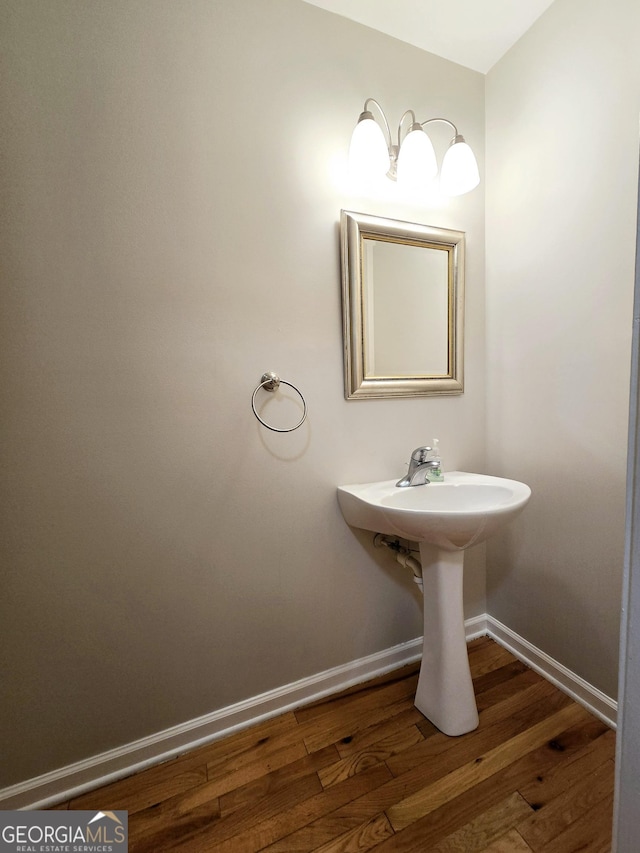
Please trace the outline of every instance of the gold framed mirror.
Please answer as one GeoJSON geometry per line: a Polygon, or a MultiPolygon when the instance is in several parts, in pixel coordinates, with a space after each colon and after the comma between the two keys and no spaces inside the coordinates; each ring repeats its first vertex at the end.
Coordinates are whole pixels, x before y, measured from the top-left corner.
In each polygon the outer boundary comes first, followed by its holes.
{"type": "Polygon", "coordinates": [[[463,394],[464,318],[464,232],[411,223],[342,210],[340,222],[342,282],[345,397],[351,399],[463,394]]]}

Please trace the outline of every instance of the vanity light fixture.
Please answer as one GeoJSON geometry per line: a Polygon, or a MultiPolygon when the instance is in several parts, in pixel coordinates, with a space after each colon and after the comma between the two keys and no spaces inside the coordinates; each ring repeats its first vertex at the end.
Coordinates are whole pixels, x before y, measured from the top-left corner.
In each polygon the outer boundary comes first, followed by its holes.
{"type": "Polygon", "coordinates": [[[375,99],[368,97],[353,133],[349,151],[349,173],[360,182],[385,174],[390,180],[397,181],[399,185],[417,188],[424,186],[437,175],[438,170],[435,152],[431,142],[423,127],[433,122],[444,122],[452,127],[454,135],[444,156],[440,173],[440,189],[447,196],[463,195],[478,186],[480,179],[477,163],[472,150],[452,122],[443,118],[434,118],[421,122],[417,121],[413,110],[406,110],[399,121],[397,145],[393,143],[389,124],[383,110],[375,99]],[[382,126],[369,109],[369,105],[375,105],[382,120],[382,126]],[[405,129],[409,120],[410,127],[405,129]]]}

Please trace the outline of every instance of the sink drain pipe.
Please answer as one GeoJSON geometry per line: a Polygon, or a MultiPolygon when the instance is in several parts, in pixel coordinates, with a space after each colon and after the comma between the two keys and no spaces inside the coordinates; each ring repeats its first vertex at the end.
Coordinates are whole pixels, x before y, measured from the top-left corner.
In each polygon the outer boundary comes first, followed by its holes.
{"type": "Polygon", "coordinates": [[[412,569],[414,581],[422,593],[423,590],[422,566],[418,558],[413,555],[408,549],[401,546],[398,539],[393,539],[383,534],[375,533],[373,540],[374,547],[385,547],[394,552],[397,561],[401,566],[412,569]]]}

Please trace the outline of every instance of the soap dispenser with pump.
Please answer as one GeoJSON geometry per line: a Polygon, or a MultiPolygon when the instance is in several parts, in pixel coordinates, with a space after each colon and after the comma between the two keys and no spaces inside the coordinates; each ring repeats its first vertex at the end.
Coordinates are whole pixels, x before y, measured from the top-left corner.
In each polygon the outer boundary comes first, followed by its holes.
{"type": "Polygon", "coordinates": [[[433,447],[429,459],[433,462],[437,462],[438,465],[428,471],[426,477],[429,482],[444,482],[444,477],[441,466],[441,461],[439,447],[439,440],[435,437],[432,443],[433,447]]]}

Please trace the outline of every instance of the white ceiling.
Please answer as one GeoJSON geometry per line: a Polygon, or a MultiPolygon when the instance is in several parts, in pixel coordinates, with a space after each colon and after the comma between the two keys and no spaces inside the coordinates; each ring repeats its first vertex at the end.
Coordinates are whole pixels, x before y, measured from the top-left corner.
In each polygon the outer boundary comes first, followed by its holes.
{"type": "Polygon", "coordinates": [[[485,73],[497,62],[551,4],[554,0],[304,0],[307,2],[385,33],[413,45],[480,72],[485,73]]]}

